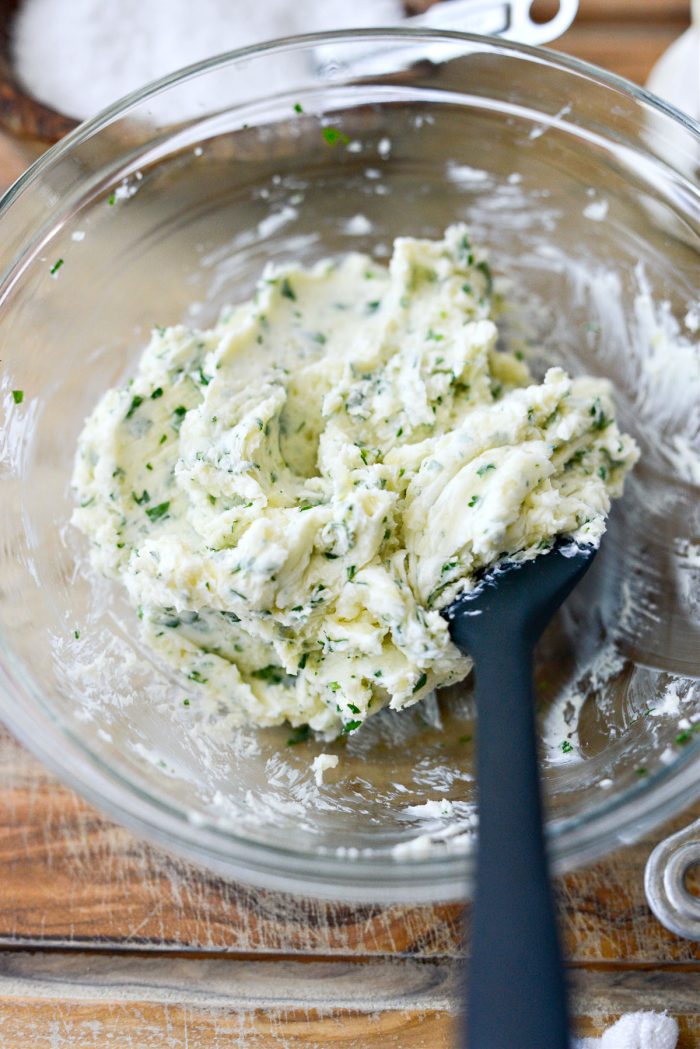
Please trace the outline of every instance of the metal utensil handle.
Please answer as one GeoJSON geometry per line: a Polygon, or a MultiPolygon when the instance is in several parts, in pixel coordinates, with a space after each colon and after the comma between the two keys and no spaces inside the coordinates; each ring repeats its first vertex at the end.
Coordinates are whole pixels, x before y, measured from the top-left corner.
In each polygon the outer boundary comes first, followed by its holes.
{"type": "MultiPolygon", "coordinates": [[[[547,22],[538,24],[529,17],[533,0],[450,0],[433,5],[425,14],[408,18],[399,23],[400,28],[449,30],[496,36],[532,45],[542,45],[559,37],[571,24],[578,9],[578,0],[561,0],[557,14],[547,22]]],[[[389,41],[378,32],[375,40],[368,38],[359,50],[356,43],[328,43],[315,49],[314,60],[319,74],[329,81],[350,75],[362,76],[385,71],[387,61],[393,57],[399,69],[403,58],[408,65],[416,61],[416,44],[409,39],[389,41]]],[[[425,60],[443,62],[474,50],[474,44],[454,38],[450,46],[443,42],[438,46],[425,42],[424,55],[425,60]]]]}
{"type": "Polygon", "coordinates": [[[654,848],[647,862],[645,872],[645,889],[648,903],[655,916],[669,931],[687,939],[700,941],[700,899],[689,891],[686,882],[687,874],[692,867],[700,864],[700,819],[667,838],[654,848]]]}
{"type": "Polygon", "coordinates": [[[412,27],[422,26],[447,30],[481,33],[500,36],[526,44],[541,45],[558,38],[571,26],[578,9],[578,0],[561,0],[557,13],[548,22],[536,23],[531,19],[532,0],[451,0],[432,6],[425,14],[408,18],[403,24],[412,27]]]}

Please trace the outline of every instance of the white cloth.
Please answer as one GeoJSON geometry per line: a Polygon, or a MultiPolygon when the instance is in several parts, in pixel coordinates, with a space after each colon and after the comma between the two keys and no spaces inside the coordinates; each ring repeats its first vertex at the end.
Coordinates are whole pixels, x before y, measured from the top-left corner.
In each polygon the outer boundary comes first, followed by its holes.
{"type": "Polygon", "coordinates": [[[603,1034],[602,1038],[586,1038],[575,1041],[573,1049],[676,1049],[679,1032],[677,1021],[664,1013],[646,1012],[638,1012],[624,1015],[603,1034]]]}

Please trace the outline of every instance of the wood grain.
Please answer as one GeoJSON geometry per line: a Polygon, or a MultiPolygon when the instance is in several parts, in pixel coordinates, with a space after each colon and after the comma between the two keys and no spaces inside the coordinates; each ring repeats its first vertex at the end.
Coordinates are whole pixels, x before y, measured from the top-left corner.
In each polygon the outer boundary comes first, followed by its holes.
{"type": "Polygon", "coordinates": [[[452,1019],[444,1014],[394,1012],[370,1015],[342,1011],[329,1016],[310,1010],[228,1012],[221,1010],[199,1010],[176,1004],[166,1006],[137,1003],[127,1009],[109,1002],[99,1004],[58,1000],[51,1002],[26,1002],[5,1008],[0,1016],[0,1045],[5,1049],[103,1049],[106,1045],[122,1049],[262,1049],[451,1049],[454,1043],[452,1019]]]}
{"type": "Polygon", "coordinates": [[[384,960],[380,963],[196,960],[28,952],[0,954],[0,1045],[5,1049],[68,1049],[114,1045],[146,1049],[157,1046],[256,1049],[380,1049],[448,1049],[454,1042],[455,965],[384,960]]]}
{"type": "MultiPolygon", "coordinates": [[[[454,1044],[459,996],[459,965],[453,961],[310,962],[182,959],[45,951],[0,953],[0,1045],[5,1049],[73,1049],[91,1046],[149,1047],[162,1046],[263,1048],[280,1046],[311,1049],[336,1047],[418,1049],[446,1049],[454,1044]]],[[[575,971],[571,975],[574,1022],[578,1035],[599,1035],[621,1012],[644,1006],[650,1009],[669,1009],[679,1020],[683,1035],[678,1049],[697,1047],[700,1028],[697,1007],[700,996],[700,972],[630,972],[616,969],[601,971],[575,971]]]]}
{"type": "MultiPolygon", "coordinates": [[[[3,819],[0,829],[0,943],[10,946],[48,943],[67,946],[112,946],[178,950],[254,952],[348,956],[412,955],[420,958],[460,955],[461,913],[460,907],[350,906],[256,890],[222,880],[144,843],[106,819],[43,770],[6,732],[0,735],[3,819]]],[[[560,881],[560,900],[568,955],[575,962],[598,962],[622,958],[632,963],[700,961],[700,947],[663,930],[646,906],[641,872],[657,833],[652,839],[622,850],[585,871],[574,873],[560,881]]],[[[673,824],[679,826],[694,814],[690,812],[673,824]]]]}
{"type": "Polygon", "coordinates": [[[682,27],[653,24],[609,24],[581,24],[550,46],[554,49],[603,67],[621,76],[641,84],[645,83],[653,66],[663,53],[680,34],[682,27]]]}
{"type": "MultiPolygon", "coordinates": [[[[554,49],[598,65],[638,83],[644,84],[653,66],[662,54],[690,23],[690,0],[580,0],[578,16],[570,30],[550,46],[554,49]]],[[[550,16],[557,5],[548,0],[539,0],[538,6],[544,14],[550,16]]]]}
{"type": "Polygon", "coordinates": [[[0,131],[0,192],[17,179],[27,165],[27,156],[24,148],[8,135],[0,131]]]}
{"type": "MultiPolygon", "coordinates": [[[[573,28],[590,22],[623,24],[634,23],[664,23],[668,25],[687,25],[690,17],[690,0],[579,0],[579,7],[573,28]]],[[[532,9],[534,18],[544,20],[552,17],[559,6],[559,0],[535,0],[532,9]]]]}

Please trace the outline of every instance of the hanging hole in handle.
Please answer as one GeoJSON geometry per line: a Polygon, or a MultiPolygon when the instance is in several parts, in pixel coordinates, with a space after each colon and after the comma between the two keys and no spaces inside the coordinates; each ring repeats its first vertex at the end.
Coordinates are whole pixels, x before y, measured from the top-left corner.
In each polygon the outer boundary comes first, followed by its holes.
{"type": "Polygon", "coordinates": [[[700,819],[660,842],[652,851],[646,864],[644,881],[647,900],[652,911],[664,927],[677,935],[700,942],[700,819]]]}
{"type": "Polygon", "coordinates": [[[509,25],[503,37],[534,45],[543,45],[560,37],[568,30],[575,18],[578,8],[578,0],[505,0],[510,13],[509,25]]]}
{"type": "Polygon", "coordinates": [[[690,895],[700,900],[700,859],[690,864],[686,870],[684,876],[684,888],[690,895]]]}
{"type": "Polygon", "coordinates": [[[663,877],[664,885],[668,901],[679,915],[695,922],[700,922],[700,896],[692,895],[687,886],[687,879],[689,871],[700,864],[700,841],[683,842],[669,853],[663,877]]]}
{"type": "Polygon", "coordinates": [[[548,23],[558,14],[560,7],[559,0],[533,0],[530,9],[529,16],[533,23],[540,25],[548,23]]]}

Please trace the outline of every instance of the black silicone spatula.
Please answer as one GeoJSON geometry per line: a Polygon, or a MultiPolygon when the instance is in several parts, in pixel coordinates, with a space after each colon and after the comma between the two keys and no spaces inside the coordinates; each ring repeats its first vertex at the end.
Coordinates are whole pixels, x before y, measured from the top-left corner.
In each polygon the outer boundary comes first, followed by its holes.
{"type": "Polygon", "coordinates": [[[466,1029],[463,1044],[468,1049],[570,1049],[565,981],[543,831],[532,678],[534,648],[547,623],[589,567],[597,550],[560,541],[547,553],[527,562],[508,564],[491,571],[474,591],[459,598],[444,611],[454,643],[474,660],[477,719],[477,781],[479,820],[475,893],[472,914],[471,960],[467,980],[466,1029]]]}

